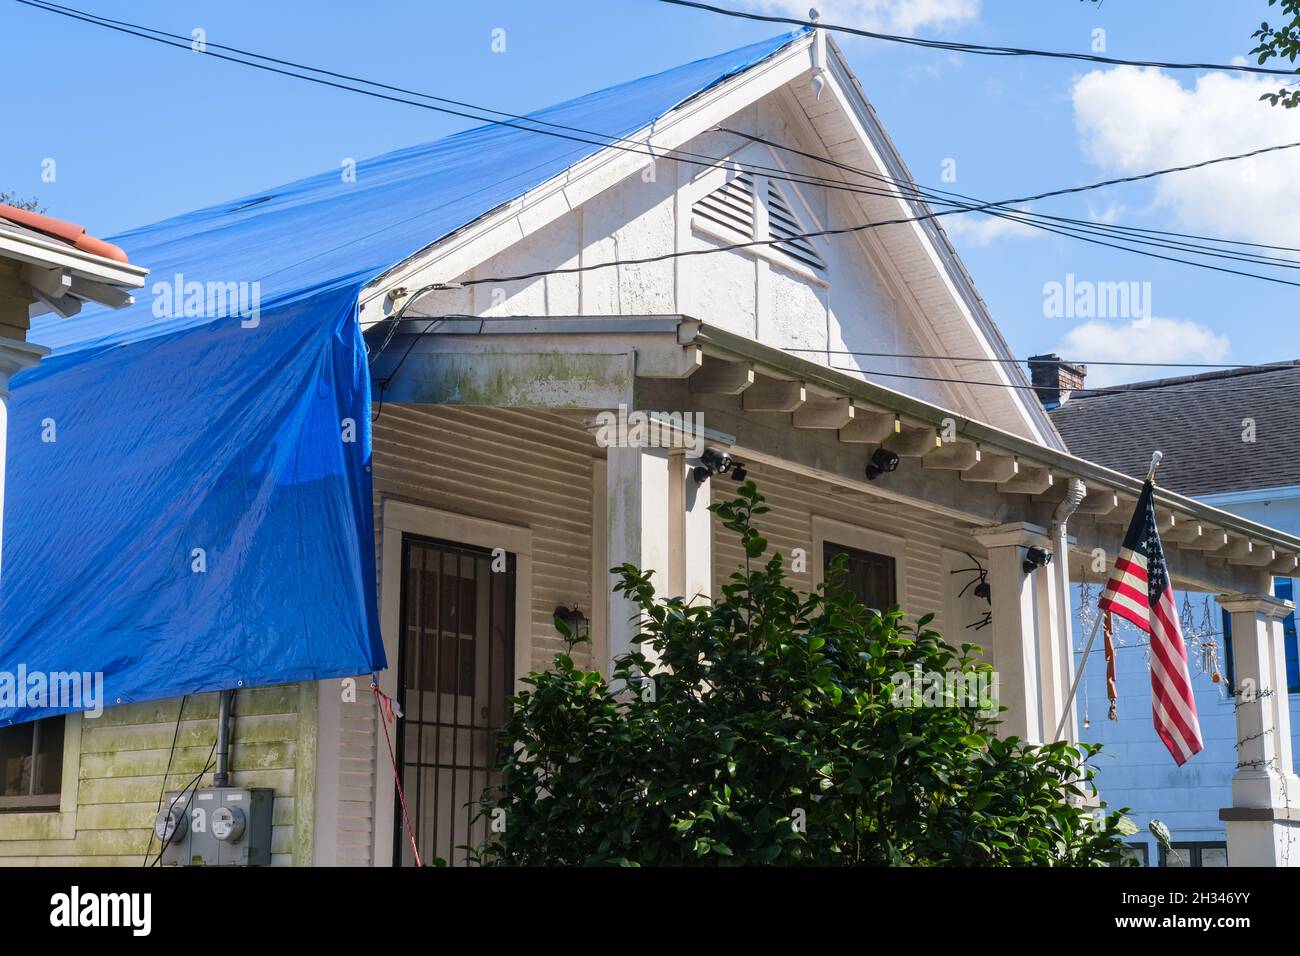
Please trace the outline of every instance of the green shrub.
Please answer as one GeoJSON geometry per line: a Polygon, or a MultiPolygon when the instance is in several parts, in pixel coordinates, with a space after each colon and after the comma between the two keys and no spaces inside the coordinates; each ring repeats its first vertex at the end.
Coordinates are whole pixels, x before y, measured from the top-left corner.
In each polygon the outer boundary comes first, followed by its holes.
{"type": "MultiPolygon", "coordinates": [[[[961,671],[991,675],[972,644],[954,648],[928,627],[929,615],[910,628],[896,607],[879,614],[830,589],[802,596],[787,585],[780,554],[755,567],[768,548],[753,521],[768,510],[752,482],[740,487],[738,499],[711,507],[742,543],[748,559],[712,605],[657,598],[650,572],[624,565],[617,586],[644,615],[638,650],[617,660],[612,687],[597,673],[576,667],[570,652],[556,655],[552,669],[528,676],[504,731],[503,786],[484,801],[484,811],[506,825],[481,851],[483,862],[514,865],[1095,865],[1119,860],[1118,813],[1102,816],[1073,804],[1095,772],[1087,761],[1097,748],[1059,743],[1038,747],[994,736],[995,715],[972,706],[923,706],[896,690],[898,673],[961,671]]],[[[574,639],[562,622],[556,622],[572,650],[574,639]]]]}

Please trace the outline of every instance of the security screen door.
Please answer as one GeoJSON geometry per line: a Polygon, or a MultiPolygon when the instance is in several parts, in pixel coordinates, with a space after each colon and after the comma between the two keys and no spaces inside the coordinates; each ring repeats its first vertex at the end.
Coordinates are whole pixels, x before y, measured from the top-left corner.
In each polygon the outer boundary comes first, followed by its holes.
{"type": "MultiPolygon", "coordinates": [[[[485,789],[500,783],[493,769],[499,754],[497,736],[507,716],[508,698],[513,692],[516,556],[450,542],[407,535],[403,539],[403,565],[399,699],[403,715],[399,723],[398,758],[407,805],[423,862],[430,863],[438,856],[451,865],[470,865],[468,847],[480,845],[489,834],[488,821],[480,815],[479,801],[485,789]]],[[[400,805],[395,808],[395,861],[413,866],[414,860],[400,805]]]]}

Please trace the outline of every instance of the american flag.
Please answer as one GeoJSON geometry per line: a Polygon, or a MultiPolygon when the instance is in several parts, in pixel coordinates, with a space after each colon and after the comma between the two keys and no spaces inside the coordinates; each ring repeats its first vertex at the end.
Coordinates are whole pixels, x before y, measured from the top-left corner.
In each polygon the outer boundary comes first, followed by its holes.
{"type": "Polygon", "coordinates": [[[1123,617],[1149,634],[1153,718],[1156,731],[1179,766],[1204,748],[1187,663],[1187,653],[1156,522],[1152,481],[1145,483],[1130,523],[1113,573],[1099,602],[1100,609],[1123,617]]]}

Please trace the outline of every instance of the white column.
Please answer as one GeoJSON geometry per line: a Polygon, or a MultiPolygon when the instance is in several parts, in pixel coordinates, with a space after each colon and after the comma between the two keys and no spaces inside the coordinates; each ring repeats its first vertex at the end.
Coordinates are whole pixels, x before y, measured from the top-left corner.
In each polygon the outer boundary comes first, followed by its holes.
{"type": "Polygon", "coordinates": [[[1294,772],[1286,672],[1286,653],[1283,622],[1295,606],[1264,594],[1219,595],[1219,604],[1231,615],[1237,740],[1237,768],[1232,779],[1232,807],[1220,810],[1220,818],[1226,822],[1229,862],[1233,866],[1300,866],[1300,780],[1294,772]]]}
{"type": "MultiPolygon", "coordinates": [[[[607,567],[628,563],[655,572],[652,579],[659,597],[683,596],[708,600],[711,592],[712,566],[710,480],[697,486],[691,474],[691,460],[671,449],[623,447],[609,447],[606,467],[607,537],[607,567]]],[[[607,647],[606,672],[610,673],[613,659],[631,650],[631,641],[639,632],[636,607],[621,594],[609,596],[606,620],[607,647]]],[[[617,582],[610,576],[609,587],[617,582]]]]}
{"type": "Polygon", "coordinates": [[[33,366],[43,357],[49,354],[49,349],[27,342],[4,338],[0,338],[0,573],[2,573],[4,500],[7,450],[9,384],[11,376],[21,370],[33,366]]]}
{"type": "MultiPolygon", "coordinates": [[[[684,484],[684,553],[682,557],[684,580],[683,594],[691,603],[711,601],[714,573],[713,548],[713,514],[708,510],[712,500],[715,481],[727,481],[726,477],[719,477],[697,484],[691,476],[692,465],[687,461],[684,474],[678,477],[684,484]]],[[[736,485],[731,484],[728,489],[733,491],[736,485]]]]}
{"type": "Polygon", "coordinates": [[[1058,627],[1053,615],[1059,613],[1049,570],[1041,569],[1027,574],[1023,566],[1028,547],[1047,547],[1049,542],[1043,527],[1027,523],[1014,523],[976,531],[974,537],[987,549],[991,592],[992,617],[991,624],[992,656],[999,689],[999,704],[1007,708],[1000,716],[1002,736],[1017,736],[1029,742],[1040,743],[1044,740],[1044,712],[1043,699],[1044,667],[1053,665],[1050,657],[1044,662],[1042,644],[1057,639],[1058,627]]]}

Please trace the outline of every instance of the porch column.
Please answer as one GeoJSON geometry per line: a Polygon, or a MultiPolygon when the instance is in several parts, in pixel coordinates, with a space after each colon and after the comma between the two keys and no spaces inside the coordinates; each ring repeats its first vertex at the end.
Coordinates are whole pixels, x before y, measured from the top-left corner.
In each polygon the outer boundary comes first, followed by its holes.
{"type": "Polygon", "coordinates": [[[11,376],[21,370],[33,366],[44,356],[48,354],[48,349],[28,342],[0,337],[0,573],[2,573],[4,500],[7,439],[9,386],[11,376]]]}
{"type": "Polygon", "coordinates": [[[1044,707],[1045,675],[1055,686],[1056,656],[1043,653],[1044,646],[1055,640],[1058,631],[1054,616],[1060,612],[1050,571],[1044,567],[1027,574],[1023,565],[1029,547],[1047,548],[1050,542],[1044,527],[1027,523],[1013,523],[979,530],[973,536],[987,549],[992,610],[992,658],[998,684],[999,704],[1007,708],[1000,716],[1002,736],[1017,736],[1028,742],[1042,743],[1045,710],[1059,715],[1059,701],[1044,707]]]}
{"type": "MultiPolygon", "coordinates": [[[[711,592],[712,562],[710,496],[710,480],[697,486],[690,472],[696,462],[677,449],[610,447],[606,454],[608,568],[627,563],[655,572],[653,579],[659,598],[683,595],[707,600],[711,592]]],[[[623,594],[609,596],[606,625],[607,645],[606,673],[612,673],[612,661],[632,649],[632,640],[639,632],[636,607],[623,594]]],[[[616,582],[612,575],[607,578],[610,589],[616,582]]]]}
{"type": "Polygon", "coordinates": [[[1231,615],[1237,740],[1237,766],[1231,784],[1232,806],[1219,812],[1226,824],[1229,860],[1231,866],[1300,866],[1300,783],[1293,766],[1283,621],[1295,609],[1292,603],[1261,594],[1226,594],[1218,597],[1220,605],[1231,615]]]}

